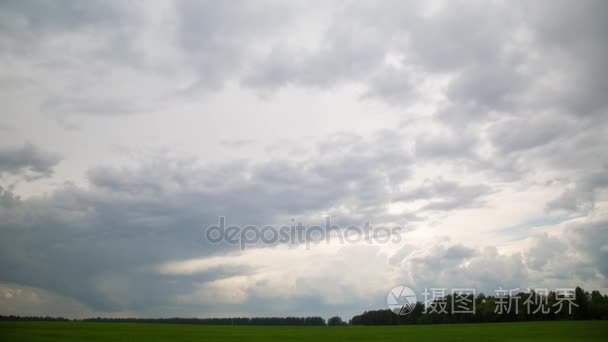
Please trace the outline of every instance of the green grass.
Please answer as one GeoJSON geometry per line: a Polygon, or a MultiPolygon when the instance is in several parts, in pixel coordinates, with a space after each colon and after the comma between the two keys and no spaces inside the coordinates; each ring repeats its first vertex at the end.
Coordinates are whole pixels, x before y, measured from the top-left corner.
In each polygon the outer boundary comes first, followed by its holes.
{"type": "Polygon", "coordinates": [[[564,321],[562,322],[543,322],[441,325],[352,327],[269,327],[150,324],[111,323],[53,322],[0,322],[0,341],[203,341],[207,342],[220,341],[312,341],[316,342],[327,341],[422,341],[426,342],[439,341],[573,341],[608,341],[608,321],[564,321]]]}

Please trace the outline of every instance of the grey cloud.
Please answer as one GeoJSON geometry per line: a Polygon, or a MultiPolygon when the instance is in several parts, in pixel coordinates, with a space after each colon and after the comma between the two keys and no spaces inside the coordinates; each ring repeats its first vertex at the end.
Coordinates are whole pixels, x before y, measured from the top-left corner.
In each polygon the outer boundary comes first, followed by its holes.
{"type": "Polygon", "coordinates": [[[583,194],[579,193],[575,190],[566,190],[558,197],[550,201],[545,207],[549,210],[564,210],[568,211],[575,212],[579,210],[590,210],[589,206],[591,203],[590,193],[586,192],[582,193],[583,194]]]}
{"type": "MultiPolygon", "coordinates": [[[[608,283],[608,222],[604,221],[589,223],[572,227],[567,232],[566,239],[573,242],[573,245],[579,253],[591,259],[591,268],[596,268],[604,276],[603,283],[605,287],[608,283]]],[[[595,275],[592,270],[589,274],[595,275]]]]}
{"type": "Polygon", "coordinates": [[[248,270],[217,269],[190,276],[156,274],[152,266],[168,261],[196,258],[233,252],[237,246],[204,242],[204,227],[217,223],[218,216],[226,216],[229,224],[248,225],[289,224],[289,217],[302,218],[308,224],[325,219],[319,212],[325,212],[339,204],[350,212],[333,218],[336,224],[366,219],[382,225],[383,205],[390,202],[389,178],[398,181],[409,176],[406,168],[400,176],[392,167],[403,162],[405,152],[396,149],[377,156],[374,152],[378,147],[378,140],[355,139],[349,143],[343,142],[325,149],[307,162],[278,161],[257,164],[235,163],[210,167],[201,166],[190,160],[153,159],[134,168],[98,167],[88,171],[89,188],[65,185],[45,197],[35,197],[22,200],[5,191],[1,193],[0,220],[0,281],[41,288],[63,296],[73,298],[95,310],[106,311],[137,310],[141,312],[168,305],[175,294],[194,292],[193,283],[210,281],[234,272],[243,272],[248,270]],[[341,154],[339,146],[351,152],[341,154]],[[37,251],[24,255],[23,250],[37,251]]]}
{"type": "Polygon", "coordinates": [[[52,38],[60,36],[66,37],[73,34],[87,33],[95,36],[99,42],[105,42],[109,45],[102,44],[95,52],[108,57],[122,55],[126,57],[134,53],[129,48],[129,44],[124,44],[132,26],[137,21],[136,17],[125,4],[117,1],[95,1],[85,2],[66,0],[58,4],[51,1],[42,0],[27,2],[8,0],[0,3],[0,38],[0,51],[7,52],[23,53],[25,49],[36,51],[52,38]]]}
{"type": "Polygon", "coordinates": [[[3,311],[17,313],[21,315],[35,316],[74,317],[91,317],[93,316],[88,308],[74,300],[54,295],[46,291],[34,288],[21,286],[13,284],[0,283],[0,301],[3,311]]]}
{"type": "Polygon", "coordinates": [[[4,187],[0,186],[0,207],[4,207],[9,208],[19,203],[20,198],[12,192],[12,190],[10,187],[6,189],[4,187]]]}
{"type": "Polygon", "coordinates": [[[573,287],[582,284],[596,288],[606,287],[608,267],[606,260],[608,237],[605,221],[593,222],[584,221],[573,224],[560,234],[544,234],[532,236],[532,245],[521,253],[500,253],[495,247],[471,248],[448,241],[438,242],[422,250],[414,249],[400,256],[401,260],[393,260],[407,276],[408,283],[422,292],[426,287],[448,288],[456,286],[473,287],[479,292],[493,294],[500,286],[504,289],[515,288],[525,289],[538,287],[542,288],[573,287]]]}
{"type": "Polygon", "coordinates": [[[476,251],[470,248],[466,247],[462,245],[455,245],[447,248],[445,252],[444,257],[452,260],[458,260],[467,259],[475,255],[476,251]]]}
{"type": "MultiPolygon", "coordinates": [[[[148,266],[168,260],[207,255],[218,252],[218,246],[207,244],[203,241],[203,222],[211,222],[211,217],[204,218],[205,212],[199,213],[200,198],[188,198],[187,194],[173,196],[166,194],[161,197],[131,196],[118,193],[85,190],[76,188],[66,188],[55,192],[49,199],[32,199],[21,202],[2,212],[1,234],[7,238],[2,238],[2,280],[19,284],[39,287],[77,300],[93,309],[103,311],[116,311],[139,308],[146,303],[152,307],[159,304],[171,288],[187,287],[191,280],[153,276],[145,271],[148,266]],[[118,297],[126,291],[133,295],[126,299],[118,297]],[[38,251],[34,253],[23,254],[23,250],[38,251]]],[[[206,274],[200,277],[210,277],[206,274]]]]}
{"type": "Polygon", "coordinates": [[[416,155],[422,158],[426,157],[435,158],[466,157],[474,146],[474,142],[475,140],[465,136],[456,137],[451,135],[447,135],[443,136],[427,136],[421,137],[417,140],[415,145],[416,155]]]}
{"type": "Polygon", "coordinates": [[[198,88],[215,89],[221,87],[226,80],[238,76],[249,59],[254,58],[256,54],[255,49],[259,45],[272,43],[274,37],[288,21],[292,11],[285,6],[270,2],[264,4],[241,1],[237,3],[229,3],[210,1],[197,2],[191,1],[179,1],[176,6],[178,19],[178,26],[177,43],[184,51],[188,60],[197,71],[197,80],[193,87],[198,88]]]}
{"type": "Polygon", "coordinates": [[[64,97],[54,97],[42,103],[41,108],[45,111],[62,115],[65,114],[88,115],[111,116],[117,116],[131,114],[142,110],[134,99],[123,97],[105,97],[101,98],[92,96],[82,96],[73,95],[64,97]]]}
{"type": "Polygon", "coordinates": [[[401,261],[400,267],[417,290],[422,291],[426,288],[455,288],[459,287],[474,288],[479,292],[491,293],[500,287],[507,288],[514,288],[525,286],[529,279],[529,273],[520,254],[507,255],[498,253],[496,247],[488,247],[481,249],[472,249],[459,245],[451,245],[447,243],[438,243],[429,247],[426,251],[413,253],[401,261]]]}
{"type": "Polygon", "coordinates": [[[555,210],[563,210],[573,212],[586,211],[594,208],[596,200],[598,200],[602,190],[605,190],[608,186],[608,174],[604,168],[599,171],[582,174],[576,182],[574,187],[569,189],[564,190],[562,194],[548,203],[547,204],[546,209],[550,211],[555,210]]]}
{"type": "MultiPolygon", "coordinates": [[[[306,86],[332,86],[346,82],[361,83],[367,86],[366,97],[371,96],[381,98],[393,103],[401,104],[410,96],[415,87],[411,79],[423,79],[427,73],[440,73],[457,71],[466,73],[470,70],[475,73],[480,62],[490,65],[501,59],[500,53],[504,38],[512,25],[505,24],[504,13],[500,8],[489,7],[484,9],[464,3],[444,4],[445,8],[431,16],[422,16],[422,6],[414,2],[391,2],[379,7],[357,2],[348,4],[343,12],[337,11],[325,34],[322,47],[313,52],[291,52],[284,49],[272,52],[255,70],[255,74],[246,79],[249,86],[274,87],[289,84],[300,84],[306,86]],[[406,65],[415,67],[416,73],[402,72],[385,67],[385,58],[390,54],[405,56],[401,60],[406,65]],[[277,70],[275,60],[281,61],[277,70]]],[[[477,87],[484,82],[478,77],[476,82],[469,76],[462,89],[477,87]]],[[[487,94],[497,98],[506,85],[487,94]]],[[[464,94],[465,90],[453,88],[452,94],[464,94]]]]}
{"type": "Polygon", "coordinates": [[[51,175],[53,171],[53,167],[58,164],[61,159],[58,155],[42,150],[37,146],[30,143],[27,143],[22,146],[0,148],[0,175],[7,174],[14,174],[21,175],[30,180],[41,177],[47,177],[51,175]]]}
{"type": "Polygon", "coordinates": [[[404,192],[395,197],[394,200],[403,202],[421,200],[427,200],[430,202],[423,206],[421,210],[452,210],[458,208],[464,208],[483,205],[483,197],[487,195],[491,192],[491,188],[485,184],[467,185],[461,185],[455,182],[440,180],[427,181],[421,187],[412,189],[404,192]]]}
{"type": "Polygon", "coordinates": [[[249,146],[256,143],[256,141],[251,139],[234,139],[230,140],[224,140],[219,143],[222,145],[231,148],[239,148],[249,146]]]}
{"type": "Polygon", "coordinates": [[[447,96],[453,101],[466,103],[471,102],[481,105],[485,108],[493,110],[505,108],[512,108],[518,101],[517,97],[520,90],[524,88],[527,81],[525,76],[520,74],[514,66],[499,66],[491,64],[485,65],[477,65],[466,70],[449,85],[446,92],[447,96]]]}
{"type": "Polygon", "coordinates": [[[471,114],[461,108],[453,113],[454,108],[445,108],[441,113],[448,120],[439,122],[434,126],[440,129],[439,131],[435,130],[431,133],[416,136],[414,142],[414,151],[417,158],[424,159],[434,159],[439,160],[444,159],[448,159],[452,160],[460,158],[476,159],[474,150],[479,142],[478,131],[469,127],[462,126],[462,120],[457,120],[456,115],[461,115],[470,116],[471,114]],[[456,118],[456,122],[452,121],[456,118]]]}
{"type": "Polygon", "coordinates": [[[369,86],[367,91],[363,94],[363,98],[375,98],[386,101],[392,104],[406,104],[412,102],[416,97],[421,95],[418,85],[422,80],[413,73],[405,72],[401,70],[395,70],[391,68],[386,68],[377,74],[371,77],[368,82],[369,86]]]}
{"type": "Polygon", "coordinates": [[[576,180],[573,188],[567,189],[558,197],[547,203],[547,210],[564,210],[574,212],[591,210],[595,205],[596,200],[600,199],[601,191],[606,189],[608,186],[608,174],[605,167],[594,172],[588,172],[579,176],[579,179],[576,180]]]}
{"type": "MultiPolygon", "coordinates": [[[[184,71],[195,73],[193,89],[215,89],[232,80],[255,90],[275,89],[289,85],[325,88],[351,83],[363,85],[362,98],[377,98],[400,106],[421,95],[417,86],[425,80],[443,76],[452,79],[441,93],[461,111],[453,122],[492,120],[491,111],[520,111],[524,108],[553,109],[575,115],[602,114],[605,110],[606,77],[596,77],[606,68],[606,46],[596,43],[602,40],[608,30],[602,17],[604,1],[560,2],[556,4],[546,2],[479,5],[473,2],[445,2],[429,15],[421,4],[414,2],[388,2],[381,6],[354,2],[344,6],[328,5],[326,11],[333,13],[316,47],[307,47],[291,43],[288,36],[291,20],[298,17],[299,4],[287,5],[273,2],[253,3],[248,2],[230,3],[180,1],[175,4],[176,35],[170,44],[181,51],[184,71]],[[403,65],[402,69],[391,67],[386,62],[388,56],[396,57],[403,65]],[[467,106],[480,106],[482,114],[467,110],[467,106]],[[522,31],[530,32],[531,39],[521,39],[522,31]]],[[[91,2],[83,3],[68,1],[60,7],[44,2],[33,3],[5,2],[0,10],[8,20],[3,20],[5,42],[18,35],[27,33],[42,40],[64,32],[89,32],[103,37],[108,46],[89,55],[95,61],[115,62],[107,51],[119,51],[136,55],[135,59],[146,59],[145,51],[127,51],[147,23],[137,17],[138,9],[121,3],[91,2]]],[[[132,66],[138,62],[124,58],[123,63],[132,66]]],[[[93,104],[92,113],[101,112],[93,104]]]]}
{"type": "Polygon", "coordinates": [[[141,106],[140,99],[123,93],[117,94],[116,80],[122,77],[125,70],[151,71],[145,68],[146,53],[138,48],[140,34],[144,31],[141,11],[136,5],[117,1],[92,1],[84,2],[67,0],[59,3],[43,0],[30,2],[3,1],[0,6],[0,53],[7,61],[7,67],[22,71],[15,73],[8,70],[0,74],[0,83],[12,84],[11,93],[18,97],[26,97],[38,105],[41,111],[58,116],[75,114],[110,115],[130,114],[141,106]]]}
{"type": "Polygon", "coordinates": [[[533,31],[535,42],[545,49],[545,61],[551,62],[547,69],[561,69],[564,77],[556,89],[547,91],[544,95],[553,103],[565,107],[571,114],[579,116],[602,115],[606,111],[608,103],[605,96],[608,86],[608,78],[600,76],[608,69],[608,47],[604,44],[599,43],[608,35],[608,26],[603,15],[608,9],[608,5],[605,1],[597,0],[588,0],[575,3],[567,1],[549,1],[527,4],[525,17],[528,21],[533,31]]]}
{"type": "Polygon", "coordinates": [[[363,32],[357,32],[355,28],[349,25],[345,25],[327,34],[324,42],[318,51],[311,52],[305,51],[290,51],[285,48],[275,48],[261,61],[251,67],[251,71],[243,77],[243,85],[254,88],[268,88],[272,89],[291,84],[309,87],[330,87],[350,81],[365,81],[383,59],[383,48],[380,41],[374,41],[374,36],[367,35],[363,32]]]}
{"type": "Polygon", "coordinates": [[[605,287],[608,283],[608,263],[606,262],[608,254],[608,233],[605,220],[589,220],[585,219],[568,224],[565,230],[558,234],[541,234],[532,238],[533,243],[529,249],[524,252],[526,264],[530,269],[534,270],[535,278],[530,280],[538,284],[554,284],[560,286],[570,286],[581,283],[588,283],[597,288],[605,287]]]}
{"type": "Polygon", "coordinates": [[[366,88],[363,98],[377,98],[400,106],[416,95],[416,87],[411,80],[422,80],[439,76],[449,76],[451,80],[443,93],[457,111],[439,111],[438,118],[445,119],[442,115],[457,116],[447,122],[456,126],[474,121],[478,124],[492,120],[499,112],[543,111],[552,110],[576,116],[601,115],[605,110],[606,77],[597,77],[606,69],[607,51],[603,44],[596,44],[606,36],[608,30],[600,13],[605,13],[603,1],[586,1],[574,3],[565,1],[554,4],[550,2],[500,4],[494,3],[481,6],[473,2],[445,2],[431,15],[424,15],[420,5],[413,2],[392,2],[377,6],[361,3],[348,3],[343,12],[337,11],[325,33],[322,46],[312,52],[284,46],[271,51],[244,79],[246,86],[275,89],[287,85],[330,87],[347,83],[363,84],[366,88]],[[398,56],[409,72],[386,67],[386,58],[390,55],[398,56]],[[523,38],[522,31],[528,31],[532,40],[523,38]]]}
{"type": "Polygon", "coordinates": [[[575,131],[577,123],[569,118],[557,115],[547,115],[543,116],[537,115],[530,117],[525,117],[513,118],[499,122],[491,126],[490,131],[490,139],[494,146],[498,147],[499,151],[503,153],[508,153],[541,146],[565,135],[566,133],[575,131]]]}
{"type": "MultiPolygon", "coordinates": [[[[18,84],[28,81],[28,88],[44,93],[39,108],[57,115],[76,114],[107,115],[136,114],[152,107],[149,97],[176,96],[218,88],[231,79],[238,78],[244,67],[258,52],[260,46],[276,40],[273,35],[288,23],[293,8],[277,3],[231,3],[180,1],[169,5],[163,17],[165,21],[158,21],[146,5],[116,1],[98,1],[82,2],[67,0],[58,4],[47,1],[22,2],[8,1],[0,3],[0,54],[6,55],[13,64],[23,64],[32,70],[31,74],[21,74],[16,80],[8,73],[0,76],[0,83],[18,84]],[[175,58],[168,62],[150,50],[155,47],[170,50],[175,58]],[[191,75],[192,85],[183,89],[184,81],[171,82],[184,75],[191,75]],[[161,25],[164,32],[176,32],[162,37],[148,36],[161,25]],[[154,80],[149,89],[124,89],[132,84],[136,86],[154,80]],[[62,54],[56,54],[57,49],[63,49],[62,54]]],[[[11,87],[22,92],[24,87],[11,87]]]]}
{"type": "Polygon", "coordinates": [[[567,247],[560,239],[543,234],[534,238],[535,242],[531,250],[526,256],[526,263],[531,268],[537,270],[542,270],[554,257],[563,256],[564,251],[567,247]]]}
{"type": "Polygon", "coordinates": [[[62,1],[61,7],[51,1],[40,0],[42,1],[25,2],[8,0],[2,2],[1,10],[6,20],[2,20],[2,28],[5,30],[21,32],[24,30],[31,30],[39,34],[45,34],[51,31],[67,31],[80,29],[89,26],[93,26],[99,23],[115,17],[119,14],[108,2],[92,2],[84,3],[77,1],[62,1]]]}

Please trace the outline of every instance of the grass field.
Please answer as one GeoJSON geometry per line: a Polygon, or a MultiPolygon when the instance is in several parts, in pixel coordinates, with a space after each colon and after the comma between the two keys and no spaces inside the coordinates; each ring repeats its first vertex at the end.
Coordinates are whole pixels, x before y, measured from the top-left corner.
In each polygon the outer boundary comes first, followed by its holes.
{"type": "Polygon", "coordinates": [[[0,322],[0,341],[203,341],[207,342],[218,341],[338,341],[422,341],[426,342],[441,341],[608,341],[608,321],[568,321],[564,322],[536,322],[514,323],[406,326],[374,327],[274,327],[228,326],[111,323],[51,322],[0,322]]]}

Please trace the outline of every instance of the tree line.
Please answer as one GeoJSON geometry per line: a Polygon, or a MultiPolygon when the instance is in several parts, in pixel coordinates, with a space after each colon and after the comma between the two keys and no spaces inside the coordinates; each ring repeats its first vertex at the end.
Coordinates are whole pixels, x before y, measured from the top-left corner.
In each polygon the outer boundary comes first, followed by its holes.
{"type": "Polygon", "coordinates": [[[250,318],[246,317],[224,318],[130,318],[105,318],[101,317],[81,319],[69,319],[60,317],[38,316],[14,316],[16,315],[4,316],[0,316],[0,321],[5,320],[38,321],[71,321],[90,322],[113,323],[153,323],[176,324],[220,325],[268,326],[323,326],[327,324],[322,317],[255,317],[250,318]]]}
{"type": "Polygon", "coordinates": [[[349,323],[353,325],[392,325],[415,324],[480,323],[526,321],[571,320],[603,320],[608,319],[608,296],[602,294],[598,291],[588,292],[577,286],[571,301],[560,301],[559,295],[552,291],[545,294],[540,294],[533,291],[529,293],[520,292],[511,296],[487,296],[483,294],[475,296],[469,295],[467,300],[474,301],[475,309],[473,313],[459,313],[454,307],[454,297],[450,294],[434,300],[427,306],[420,302],[412,303],[411,312],[404,315],[398,315],[390,310],[379,310],[367,311],[352,318],[349,323]],[[533,298],[536,300],[532,304],[526,301],[533,298]]]}
{"type": "Polygon", "coordinates": [[[0,316],[0,320],[45,321],[69,321],[123,323],[155,323],[178,324],[221,325],[271,326],[323,326],[360,325],[395,325],[418,324],[475,323],[526,321],[563,320],[608,320],[608,296],[596,291],[588,292],[577,286],[570,304],[562,302],[563,307],[558,312],[556,308],[560,303],[560,298],[558,293],[552,291],[545,294],[540,294],[533,291],[529,293],[520,293],[505,297],[478,295],[468,295],[465,299],[476,305],[473,313],[459,313],[453,305],[457,302],[451,294],[435,299],[427,306],[420,302],[412,303],[408,314],[399,315],[388,309],[367,311],[354,317],[347,323],[338,316],[331,317],[326,321],[320,316],[304,317],[268,317],[204,318],[103,318],[69,319],[60,317],[40,316],[0,316]],[[541,302],[542,306],[530,308],[530,303],[526,301],[532,296],[541,302]],[[502,312],[497,311],[500,306],[502,312]]]}

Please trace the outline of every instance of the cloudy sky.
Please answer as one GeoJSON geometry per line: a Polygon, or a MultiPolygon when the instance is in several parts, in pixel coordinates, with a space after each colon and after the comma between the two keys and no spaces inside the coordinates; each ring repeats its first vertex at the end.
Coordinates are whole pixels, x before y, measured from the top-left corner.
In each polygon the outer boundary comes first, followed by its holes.
{"type": "Polygon", "coordinates": [[[485,1],[481,2],[217,1],[14,1],[0,3],[0,314],[166,317],[170,316],[341,315],[347,318],[364,310],[384,308],[386,295],[393,286],[404,284],[419,290],[429,287],[474,287],[487,293],[499,288],[566,287],[581,285],[588,289],[607,289],[608,277],[608,5],[606,1],[485,1]],[[204,231],[221,217],[237,225],[290,225],[291,217],[308,225],[324,223],[328,215],[336,225],[401,226],[401,240],[394,244],[325,242],[314,246],[276,244],[240,250],[238,246],[206,242],[204,231]]]}

